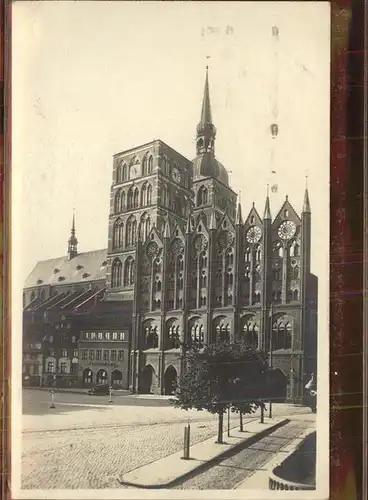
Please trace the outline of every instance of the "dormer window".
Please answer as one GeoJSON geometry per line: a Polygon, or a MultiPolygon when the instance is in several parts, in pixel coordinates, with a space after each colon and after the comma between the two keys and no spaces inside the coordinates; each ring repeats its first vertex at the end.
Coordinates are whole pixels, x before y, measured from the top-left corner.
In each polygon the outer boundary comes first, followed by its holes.
{"type": "Polygon", "coordinates": [[[285,209],[284,212],[284,216],[286,219],[289,215],[289,213],[287,209],[285,209]]]}
{"type": "Polygon", "coordinates": [[[83,266],[79,264],[79,265],[76,266],[76,269],[79,270],[83,269],[83,266]]]}
{"type": "Polygon", "coordinates": [[[39,285],[43,283],[43,280],[42,279],[38,279],[37,282],[38,286],[39,285]]]}
{"type": "Polygon", "coordinates": [[[91,275],[88,273],[83,273],[83,278],[86,278],[91,275]]]}
{"type": "Polygon", "coordinates": [[[101,267],[106,267],[107,265],[107,261],[106,260],[102,262],[101,267]]]}
{"type": "Polygon", "coordinates": [[[59,276],[58,281],[61,282],[59,281],[64,281],[65,279],[65,277],[61,276],[59,276]]]}
{"type": "Polygon", "coordinates": [[[60,272],[61,271],[57,268],[54,269],[54,274],[56,274],[60,272]]]}
{"type": "Polygon", "coordinates": [[[250,224],[254,224],[254,216],[251,216],[250,222],[252,223],[250,224]]]}

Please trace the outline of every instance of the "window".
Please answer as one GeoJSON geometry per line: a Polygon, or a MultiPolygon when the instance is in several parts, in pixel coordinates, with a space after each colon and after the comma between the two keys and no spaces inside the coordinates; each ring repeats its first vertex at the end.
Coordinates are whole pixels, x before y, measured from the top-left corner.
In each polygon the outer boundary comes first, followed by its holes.
{"type": "Polygon", "coordinates": [[[115,259],[112,265],[112,287],[120,287],[122,284],[122,264],[120,260],[121,259],[115,259]]]}
{"type": "Polygon", "coordinates": [[[68,353],[66,349],[62,349],[61,354],[62,357],[67,357],[68,355],[68,353]]]}
{"type": "Polygon", "coordinates": [[[103,353],[103,357],[104,361],[108,361],[109,359],[109,352],[108,350],[104,350],[103,353]]]}
{"type": "Polygon", "coordinates": [[[98,332],[98,339],[101,340],[103,339],[103,332],[98,332]]]}
{"type": "Polygon", "coordinates": [[[54,357],[55,355],[55,354],[54,350],[50,350],[48,351],[49,357],[54,357]]]}
{"type": "Polygon", "coordinates": [[[138,188],[135,188],[133,195],[133,208],[138,208],[139,206],[139,192],[138,188]]]}
{"type": "Polygon", "coordinates": [[[120,165],[118,165],[116,171],[116,183],[120,183],[122,180],[122,166],[120,165]]]}
{"type": "Polygon", "coordinates": [[[201,186],[198,191],[197,206],[199,206],[204,205],[208,203],[208,189],[203,186],[201,186]]]}
{"type": "Polygon", "coordinates": [[[101,360],[102,356],[102,351],[100,350],[96,350],[96,359],[97,361],[101,360]]]}
{"type": "Polygon", "coordinates": [[[120,332],[119,337],[121,342],[122,341],[124,340],[124,332],[120,332]]]}
{"type": "Polygon", "coordinates": [[[49,337],[49,342],[52,343],[53,343],[54,338],[51,334],[49,337]]]}
{"type": "Polygon", "coordinates": [[[112,335],[112,340],[117,340],[118,335],[117,332],[113,332],[112,335]]]}
{"type": "Polygon", "coordinates": [[[132,257],[128,257],[125,262],[124,275],[124,286],[129,286],[133,285],[134,281],[134,260],[132,257]]]}
{"type": "Polygon", "coordinates": [[[151,174],[153,170],[153,158],[151,155],[148,160],[148,174],[151,174]]]}
{"type": "Polygon", "coordinates": [[[113,248],[120,248],[123,246],[123,242],[124,226],[123,221],[120,219],[116,219],[118,220],[114,223],[113,230],[113,248]]]}
{"type": "Polygon", "coordinates": [[[89,340],[90,337],[89,332],[85,332],[85,339],[88,340],[89,340]]]}
{"type": "Polygon", "coordinates": [[[96,338],[96,333],[95,332],[91,332],[91,340],[95,340],[96,338]]]}
{"type": "Polygon", "coordinates": [[[124,359],[124,350],[119,350],[118,353],[118,359],[119,361],[123,361],[124,359]]]}
{"type": "Polygon", "coordinates": [[[76,336],[72,336],[72,343],[76,343],[77,339],[76,340],[76,336]]]}
{"type": "Polygon", "coordinates": [[[116,350],[112,350],[111,353],[111,361],[116,361],[117,357],[117,352],[116,350]]]}
{"type": "Polygon", "coordinates": [[[94,350],[90,350],[89,353],[89,358],[92,362],[95,358],[95,354],[94,350]]]}
{"type": "Polygon", "coordinates": [[[67,373],[67,363],[63,362],[60,365],[60,372],[63,373],[67,373]]]}
{"type": "Polygon", "coordinates": [[[135,245],[137,237],[137,223],[135,217],[130,217],[127,222],[126,229],[126,246],[131,246],[135,245]]]}
{"type": "Polygon", "coordinates": [[[110,340],[110,332],[105,332],[105,338],[106,340],[110,340]]]}
{"type": "Polygon", "coordinates": [[[47,365],[47,372],[50,373],[54,373],[55,371],[55,363],[53,361],[49,361],[47,365]]]}
{"type": "Polygon", "coordinates": [[[114,206],[114,211],[115,213],[119,213],[121,210],[121,190],[118,190],[115,195],[114,206]]]}
{"type": "Polygon", "coordinates": [[[87,349],[83,349],[82,354],[82,360],[87,360],[88,354],[88,353],[87,349]]]}
{"type": "Polygon", "coordinates": [[[126,181],[128,178],[128,168],[126,164],[124,164],[122,168],[122,181],[126,181]]]}
{"type": "Polygon", "coordinates": [[[74,358],[78,358],[78,350],[76,349],[74,350],[73,351],[73,356],[74,358]]]}

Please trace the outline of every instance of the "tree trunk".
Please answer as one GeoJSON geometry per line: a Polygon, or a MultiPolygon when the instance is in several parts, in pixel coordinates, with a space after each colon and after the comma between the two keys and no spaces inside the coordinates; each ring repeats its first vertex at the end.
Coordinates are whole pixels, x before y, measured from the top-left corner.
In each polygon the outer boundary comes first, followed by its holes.
{"type": "Polygon", "coordinates": [[[243,415],[241,411],[240,414],[240,432],[243,432],[243,415]]]}
{"type": "Polygon", "coordinates": [[[264,406],[262,402],[261,411],[261,423],[264,423],[264,406]]]}
{"type": "Polygon", "coordinates": [[[218,436],[217,443],[222,444],[223,444],[223,413],[222,411],[217,415],[219,416],[218,423],[218,436]]]}

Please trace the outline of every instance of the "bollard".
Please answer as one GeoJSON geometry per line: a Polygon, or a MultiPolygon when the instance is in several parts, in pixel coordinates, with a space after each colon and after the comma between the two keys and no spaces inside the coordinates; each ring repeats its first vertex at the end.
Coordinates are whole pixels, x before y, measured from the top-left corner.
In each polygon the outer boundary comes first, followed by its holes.
{"type": "Polygon", "coordinates": [[[49,391],[51,392],[51,403],[50,407],[51,409],[55,409],[55,403],[54,405],[55,398],[55,394],[54,390],[49,391]]]}
{"type": "Polygon", "coordinates": [[[230,408],[228,408],[228,419],[227,432],[227,436],[230,437],[230,408]]]}
{"type": "Polygon", "coordinates": [[[189,425],[184,428],[184,448],[183,459],[188,460],[190,457],[190,451],[189,453],[190,445],[190,425],[188,424],[189,425]]]}
{"type": "Polygon", "coordinates": [[[113,387],[109,386],[109,403],[112,403],[112,388],[113,387]]]}

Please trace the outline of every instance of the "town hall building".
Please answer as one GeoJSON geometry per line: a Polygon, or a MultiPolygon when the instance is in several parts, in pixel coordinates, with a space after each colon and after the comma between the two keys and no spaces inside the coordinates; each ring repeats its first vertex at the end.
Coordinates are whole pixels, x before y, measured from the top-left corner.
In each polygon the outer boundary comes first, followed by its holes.
{"type": "Polygon", "coordinates": [[[44,385],[55,383],[88,387],[97,383],[106,383],[135,392],[170,394],[183,370],[181,353],[195,344],[200,348],[219,339],[230,342],[241,338],[251,347],[269,352],[272,345],[272,364],[286,377],[285,399],[301,403],[306,379],[316,370],[317,318],[317,279],[310,271],[311,245],[311,209],[307,189],[305,193],[302,212],[297,214],[287,196],[277,215],[272,217],[268,195],[260,212],[252,205],[247,214],[243,214],[235,192],[230,186],[227,170],[214,155],[217,131],[212,119],[207,71],[200,121],[196,131],[196,157],[190,161],[160,139],[114,155],[107,249],[79,254],[74,221],[67,256],[37,263],[24,286],[23,373],[25,380],[44,385]]]}

